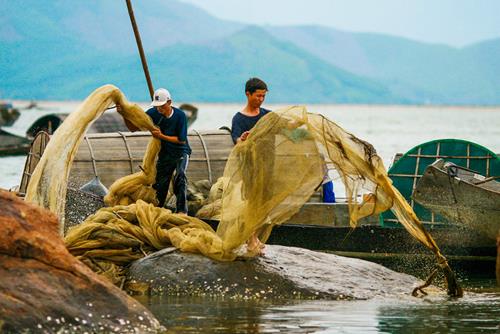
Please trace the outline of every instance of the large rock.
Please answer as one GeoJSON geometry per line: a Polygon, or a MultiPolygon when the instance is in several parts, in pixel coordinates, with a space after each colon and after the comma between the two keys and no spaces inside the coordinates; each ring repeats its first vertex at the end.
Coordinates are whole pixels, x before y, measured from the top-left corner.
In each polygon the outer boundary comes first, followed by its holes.
{"type": "Polygon", "coordinates": [[[179,295],[196,295],[250,298],[303,298],[326,299],[365,299],[379,297],[410,296],[413,287],[423,282],[412,276],[395,272],[377,264],[359,259],[349,258],[292,247],[266,245],[265,256],[246,261],[218,262],[197,254],[182,253],[172,248],[162,250],[134,262],[129,270],[126,288],[130,293],[179,295]]]}
{"type": "Polygon", "coordinates": [[[56,332],[62,328],[75,331],[108,332],[116,331],[123,332],[142,332],[155,331],[160,328],[160,324],[146,308],[112,284],[99,277],[70,254],[66,249],[62,240],[59,236],[56,217],[48,211],[27,203],[4,191],[0,191],[0,224],[1,228],[0,239],[0,332],[15,333],[26,331],[56,332]]]}

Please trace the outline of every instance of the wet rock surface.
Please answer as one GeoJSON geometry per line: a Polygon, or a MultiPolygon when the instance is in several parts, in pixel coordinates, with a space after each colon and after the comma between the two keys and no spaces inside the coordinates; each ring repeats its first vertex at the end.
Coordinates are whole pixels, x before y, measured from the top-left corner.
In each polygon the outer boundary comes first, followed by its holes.
{"type": "Polygon", "coordinates": [[[109,332],[146,332],[158,330],[161,325],[148,310],[138,302],[110,283],[99,277],[70,254],[66,249],[62,240],[59,236],[56,217],[48,211],[27,203],[4,191],[0,191],[0,225],[2,229],[0,236],[0,332],[5,333],[34,332],[56,332],[66,329],[70,331],[109,332]]]}
{"type": "Polygon", "coordinates": [[[299,248],[273,245],[266,245],[264,256],[249,260],[230,262],[218,262],[197,254],[182,253],[172,248],[168,248],[136,261],[131,265],[125,289],[130,293],[145,294],[220,296],[239,298],[301,298],[324,299],[368,299],[378,297],[410,296],[413,288],[422,282],[418,279],[409,275],[395,272],[380,265],[363,260],[322,253],[299,248]]]}

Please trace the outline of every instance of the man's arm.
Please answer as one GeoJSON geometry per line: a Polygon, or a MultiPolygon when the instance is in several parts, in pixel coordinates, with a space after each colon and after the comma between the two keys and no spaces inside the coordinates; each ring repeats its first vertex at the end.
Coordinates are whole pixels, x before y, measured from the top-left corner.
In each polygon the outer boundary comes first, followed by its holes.
{"type": "Polygon", "coordinates": [[[244,133],[249,131],[244,131],[240,123],[237,118],[237,115],[235,115],[232,120],[231,132],[231,136],[233,140],[234,144],[236,144],[240,142],[245,140],[248,135],[244,133]]]}
{"type": "Polygon", "coordinates": [[[246,131],[242,133],[240,137],[237,138],[236,143],[239,143],[245,141],[250,133],[250,131],[246,131]]]}
{"type": "Polygon", "coordinates": [[[177,144],[184,144],[185,142],[186,141],[182,141],[176,136],[168,136],[163,134],[160,129],[156,128],[156,129],[151,131],[151,133],[155,138],[177,144]]]}
{"type": "Polygon", "coordinates": [[[177,110],[178,114],[179,116],[180,114],[180,121],[176,130],[177,136],[177,140],[181,143],[183,144],[187,142],[187,117],[185,113],[181,110],[177,110]]]}

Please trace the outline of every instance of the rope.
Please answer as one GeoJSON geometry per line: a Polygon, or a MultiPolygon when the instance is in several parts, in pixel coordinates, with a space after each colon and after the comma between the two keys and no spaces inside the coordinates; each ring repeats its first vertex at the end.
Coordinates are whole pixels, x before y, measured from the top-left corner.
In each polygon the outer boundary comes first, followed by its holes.
{"type": "Polygon", "coordinates": [[[133,166],[133,157],[130,150],[126,136],[120,131],[117,133],[119,133],[124,141],[125,147],[126,148],[129,159],[130,167],[130,172],[133,173],[134,173],[133,166]]]}
{"type": "Polygon", "coordinates": [[[208,179],[211,185],[212,183],[213,185],[212,178],[212,173],[210,160],[208,150],[205,142],[202,136],[198,131],[193,129],[193,133],[194,131],[198,136],[202,145],[205,155],[208,172],[208,179]]]}
{"type": "Polygon", "coordinates": [[[448,180],[455,204],[455,207],[458,221],[463,225],[463,223],[460,217],[460,212],[458,206],[458,201],[456,197],[455,191],[453,183],[453,178],[458,176],[458,166],[454,165],[450,165],[447,169],[448,180]]]}
{"type": "Polygon", "coordinates": [[[432,282],[436,276],[439,270],[439,267],[436,267],[427,278],[424,283],[424,284],[421,285],[416,287],[412,292],[412,296],[417,297],[418,297],[418,292],[420,292],[424,295],[428,295],[427,294],[423,289],[429,286],[432,282]]]}
{"type": "Polygon", "coordinates": [[[87,144],[90,154],[92,161],[92,163],[94,174],[96,177],[98,176],[97,173],[96,163],[94,153],[92,147],[90,143],[90,141],[86,135],[84,138],[87,144]]]}

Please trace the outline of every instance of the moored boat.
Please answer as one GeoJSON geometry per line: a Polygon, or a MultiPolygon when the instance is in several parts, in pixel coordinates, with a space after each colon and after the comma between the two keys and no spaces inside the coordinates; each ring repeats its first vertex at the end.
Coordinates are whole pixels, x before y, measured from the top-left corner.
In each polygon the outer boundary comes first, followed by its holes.
{"type": "Polygon", "coordinates": [[[0,128],[0,156],[15,155],[20,155],[25,154],[29,151],[30,145],[30,140],[24,137],[21,137],[15,134],[9,132],[4,129],[0,128]]]}
{"type": "MultiPolygon", "coordinates": [[[[489,177],[500,175],[500,157],[485,147],[469,141],[457,139],[439,139],[420,144],[411,149],[403,155],[398,154],[388,171],[389,176],[393,182],[393,184],[405,198],[413,209],[417,216],[428,228],[448,226],[450,222],[438,214],[424,207],[414,200],[412,196],[419,181],[422,177],[427,167],[439,159],[444,159],[455,164],[475,171],[479,174],[489,177]]],[[[380,223],[384,226],[399,226],[396,218],[389,210],[380,215],[380,223]]]]}
{"type": "Polygon", "coordinates": [[[20,114],[18,109],[14,108],[12,104],[13,103],[0,102],[0,126],[11,126],[18,119],[20,114]]]}
{"type": "MultiPolygon", "coordinates": [[[[68,181],[75,186],[79,187],[96,177],[100,179],[104,186],[108,187],[119,178],[139,171],[146,148],[151,136],[149,132],[115,132],[111,133],[90,133],[86,134],[78,149],[72,165],[68,181]]],[[[228,130],[212,130],[206,131],[188,130],[188,138],[192,151],[187,172],[188,178],[193,181],[208,180],[212,185],[223,174],[224,168],[230,152],[234,146],[228,130]]],[[[37,164],[29,164],[25,168],[19,192],[24,193],[30,176],[37,164]]],[[[36,155],[42,155],[48,141],[44,141],[44,147],[36,146],[36,155]]]]}
{"type": "Polygon", "coordinates": [[[447,218],[450,222],[465,225],[477,231],[494,240],[500,231],[500,182],[496,181],[500,176],[494,176],[486,177],[472,170],[441,159],[428,166],[413,192],[413,200],[430,210],[447,218]]]}
{"type": "MultiPolygon", "coordinates": [[[[110,110],[106,112],[91,125],[87,132],[88,134],[95,133],[127,132],[129,131],[125,124],[121,115],[115,111],[110,110]]],[[[26,136],[29,138],[34,138],[39,131],[47,132],[49,135],[55,132],[62,123],[69,115],[69,113],[50,113],[42,116],[30,125],[26,132],[26,136]]],[[[188,127],[192,125],[197,118],[198,108],[190,104],[183,104],[178,107],[186,114],[188,121],[188,127]]]]}
{"type": "MultiPolygon", "coordinates": [[[[432,255],[400,226],[381,223],[378,216],[367,217],[359,222],[359,226],[354,229],[350,227],[348,205],[342,201],[335,203],[322,203],[321,193],[317,192],[288,222],[275,228],[268,242],[278,244],[332,252],[343,255],[367,259],[401,270],[415,269],[415,262],[432,264],[432,255]]],[[[87,134],[80,145],[71,169],[69,181],[74,190],[91,180],[98,177],[107,188],[118,178],[138,171],[148,142],[151,137],[150,132],[87,134]]],[[[449,224],[435,224],[427,226],[444,253],[453,265],[457,265],[465,270],[477,273],[494,273],[496,249],[494,243],[483,235],[449,224]]],[[[193,151],[187,172],[190,181],[208,180],[211,185],[223,174],[225,165],[233,146],[230,134],[227,130],[198,131],[190,130],[188,136],[193,151]]],[[[20,191],[24,193],[28,181],[36,163],[26,164],[20,191]]],[[[48,138],[44,136],[44,141],[40,140],[33,158],[40,156],[48,138]]],[[[92,212],[80,212],[78,216],[80,221],[92,212]]],[[[219,223],[215,220],[206,220],[215,227],[219,223]]],[[[80,196],[74,191],[69,191],[67,196],[80,196]]],[[[71,204],[76,204],[70,199],[71,204]]]]}

